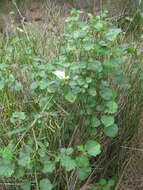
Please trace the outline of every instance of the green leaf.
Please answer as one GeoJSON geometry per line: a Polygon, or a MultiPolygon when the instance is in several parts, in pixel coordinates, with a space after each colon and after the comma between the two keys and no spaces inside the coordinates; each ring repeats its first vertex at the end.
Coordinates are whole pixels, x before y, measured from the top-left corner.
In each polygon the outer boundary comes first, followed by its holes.
{"type": "Polygon", "coordinates": [[[44,173],[52,173],[54,171],[55,167],[53,163],[49,161],[50,162],[45,163],[44,166],[43,170],[41,171],[44,173]]]}
{"type": "Polygon", "coordinates": [[[86,81],[87,83],[91,83],[92,82],[92,78],[90,77],[86,77],[86,81]]]}
{"type": "Polygon", "coordinates": [[[51,183],[49,179],[42,179],[40,182],[40,190],[52,190],[53,189],[53,185],[51,183]]]}
{"type": "Polygon", "coordinates": [[[32,152],[33,151],[30,146],[26,145],[25,145],[21,151],[19,156],[18,163],[20,166],[24,167],[28,167],[30,165],[31,161],[31,155],[30,155],[32,152]]]}
{"type": "Polygon", "coordinates": [[[9,132],[8,131],[8,136],[10,136],[15,135],[15,134],[24,132],[24,131],[29,128],[24,127],[20,127],[22,128],[18,128],[13,130],[9,132]]]}
{"type": "Polygon", "coordinates": [[[91,122],[92,122],[92,126],[95,127],[99,127],[101,123],[99,119],[95,116],[93,116],[91,122]]]}
{"type": "Polygon", "coordinates": [[[41,99],[39,103],[40,107],[43,108],[46,106],[44,105],[48,103],[46,102],[49,102],[49,106],[47,104],[47,108],[50,106],[50,97],[48,96],[43,97],[45,96],[41,97],[41,99]]]}
{"type": "Polygon", "coordinates": [[[113,138],[117,136],[118,130],[118,128],[116,124],[112,125],[108,127],[104,128],[104,132],[106,136],[111,137],[113,138]]]}
{"type": "Polygon", "coordinates": [[[113,91],[109,88],[105,88],[101,90],[100,93],[101,97],[105,100],[110,100],[114,98],[113,91]]]}
{"type": "Polygon", "coordinates": [[[16,80],[15,85],[15,89],[16,91],[20,91],[22,89],[22,85],[21,82],[17,82],[16,80]]]}
{"type": "Polygon", "coordinates": [[[46,155],[46,148],[39,148],[38,153],[40,156],[41,157],[45,157],[46,155]]]}
{"type": "Polygon", "coordinates": [[[139,0],[139,7],[141,5],[142,1],[143,0],[139,0]]]}
{"type": "Polygon", "coordinates": [[[113,187],[115,183],[113,179],[110,179],[108,182],[108,186],[111,187],[113,187]]]}
{"type": "Polygon", "coordinates": [[[49,160],[46,160],[43,165],[44,165],[42,172],[45,173],[52,173],[53,172],[55,168],[55,164],[49,160]]]}
{"type": "Polygon", "coordinates": [[[83,145],[78,145],[77,148],[79,152],[85,152],[83,145]]]}
{"type": "Polygon", "coordinates": [[[92,88],[89,88],[91,89],[88,89],[88,93],[89,95],[94,97],[95,96],[97,95],[96,89],[92,88]]]}
{"type": "Polygon", "coordinates": [[[64,167],[66,171],[70,171],[74,169],[75,169],[76,165],[76,164],[75,160],[71,159],[71,157],[64,155],[60,157],[60,161],[63,168],[64,167]]]}
{"type": "Polygon", "coordinates": [[[109,188],[108,186],[108,185],[104,187],[104,190],[111,190],[110,186],[109,188]]]}
{"type": "Polygon", "coordinates": [[[75,31],[73,33],[73,38],[76,39],[80,38],[81,35],[81,31],[79,30],[75,31]]]}
{"type": "Polygon", "coordinates": [[[41,70],[37,73],[38,75],[39,76],[42,78],[46,78],[46,74],[44,70],[41,70]]]}
{"type": "Polygon", "coordinates": [[[5,81],[4,80],[0,80],[0,90],[4,90],[3,89],[5,85],[5,81]]]}
{"type": "Polygon", "coordinates": [[[3,63],[1,64],[0,65],[0,70],[5,70],[8,66],[9,65],[3,63]]]}
{"type": "Polygon", "coordinates": [[[79,78],[75,79],[77,82],[79,86],[83,86],[85,83],[84,79],[81,77],[77,77],[79,78]]]}
{"type": "Polygon", "coordinates": [[[89,161],[87,157],[88,156],[80,156],[82,157],[77,157],[76,160],[77,165],[81,168],[85,168],[89,166],[89,161]]]}
{"type": "Polygon", "coordinates": [[[95,137],[95,136],[97,133],[97,129],[95,128],[91,128],[90,127],[89,132],[90,135],[95,137]]]}
{"type": "Polygon", "coordinates": [[[104,126],[107,127],[108,127],[114,124],[114,117],[113,116],[103,115],[101,118],[101,120],[104,126]]]}
{"type": "Polygon", "coordinates": [[[97,104],[96,109],[98,112],[101,111],[99,112],[104,111],[104,105],[98,105],[97,104]]]}
{"type": "Polygon", "coordinates": [[[22,184],[21,185],[22,190],[30,190],[31,188],[31,182],[27,180],[24,180],[22,184]]]}
{"type": "Polygon", "coordinates": [[[82,48],[86,51],[90,51],[90,50],[94,49],[94,45],[95,45],[93,38],[92,38],[88,36],[84,37],[84,39],[82,41],[82,48]]]}
{"type": "Polygon", "coordinates": [[[100,42],[99,40],[99,45],[103,47],[107,47],[108,45],[105,41],[101,40],[100,42]]]}
{"type": "Polygon", "coordinates": [[[109,101],[108,103],[107,101],[106,107],[108,108],[105,109],[105,113],[112,114],[116,113],[118,108],[118,107],[117,103],[113,101],[109,101]]]}
{"type": "Polygon", "coordinates": [[[103,28],[104,27],[102,23],[100,22],[96,22],[98,23],[94,24],[94,28],[98,31],[101,31],[103,28]]]}
{"type": "Polygon", "coordinates": [[[77,175],[79,179],[79,180],[83,181],[84,180],[89,176],[91,172],[91,168],[89,167],[85,168],[81,168],[77,171],[77,175]]]}
{"type": "Polygon", "coordinates": [[[98,73],[102,72],[102,66],[101,62],[97,61],[89,61],[88,66],[88,70],[90,70],[98,73]]]}
{"type": "Polygon", "coordinates": [[[47,80],[44,79],[40,81],[39,86],[40,84],[40,89],[43,90],[47,88],[49,84],[47,80]]]}
{"type": "Polygon", "coordinates": [[[143,80],[143,73],[142,71],[139,75],[139,79],[142,80],[143,80]]]}
{"type": "Polygon", "coordinates": [[[77,97],[76,96],[72,91],[68,91],[67,95],[66,93],[65,95],[65,99],[70,103],[74,103],[77,97]]]}
{"type": "Polygon", "coordinates": [[[95,156],[95,157],[101,153],[101,149],[100,144],[96,141],[90,140],[85,144],[85,148],[89,155],[94,156],[95,156]]]}
{"type": "Polygon", "coordinates": [[[104,67],[108,69],[113,69],[111,70],[115,69],[114,70],[118,68],[119,66],[119,64],[117,60],[105,60],[103,63],[104,67]]]}
{"type": "Polygon", "coordinates": [[[89,51],[93,49],[94,49],[94,43],[91,41],[83,40],[83,44],[84,42],[83,46],[85,50],[85,51],[89,51]]]}
{"type": "Polygon", "coordinates": [[[0,162],[0,177],[11,177],[14,173],[14,164],[10,162],[12,161],[5,159],[1,159],[0,162]]]}
{"type": "Polygon", "coordinates": [[[30,156],[30,154],[20,153],[20,156],[18,162],[19,165],[25,167],[29,165],[31,161],[30,156]]]}
{"type": "Polygon", "coordinates": [[[55,163],[49,160],[48,156],[44,156],[43,158],[43,154],[41,158],[40,156],[40,162],[41,162],[43,166],[43,170],[41,171],[44,173],[52,173],[54,171],[55,167],[55,163]]]}
{"type": "Polygon", "coordinates": [[[105,186],[107,182],[106,179],[102,178],[99,180],[99,184],[102,186],[105,186]]]}
{"type": "Polygon", "coordinates": [[[112,42],[116,40],[117,36],[121,33],[121,29],[117,28],[113,28],[109,29],[109,30],[106,34],[106,36],[107,40],[108,40],[112,42]]]}
{"type": "Polygon", "coordinates": [[[34,90],[38,88],[39,86],[39,81],[34,81],[36,82],[31,83],[30,88],[32,90],[34,90]]]}
{"type": "Polygon", "coordinates": [[[13,124],[17,123],[15,122],[20,122],[26,119],[26,116],[24,112],[15,112],[14,114],[13,112],[11,119],[10,117],[10,122],[13,124]]]}
{"type": "Polygon", "coordinates": [[[115,74],[113,77],[113,83],[119,85],[121,89],[122,88],[125,88],[126,89],[128,85],[129,85],[127,80],[122,73],[118,71],[118,74],[115,74]]]}
{"type": "Polygon", "coordinates": [[[17,179],[24,176],[25,174],[24,168],[20,167],[17,167],[15,171],[15,176],[17,179]]]}
{"type": "Polygon", "coordinates": [[[73,148],[61,148],[60,150],[61,154],[71,155],[73,152],[73,148]]]}
{"type": "Polygon", "coordinates": [[[11,148],[7,147],[5,147],[2,152],[2,158],[9,160],[12,160],[13,156],[13,150],[11,148]]]}

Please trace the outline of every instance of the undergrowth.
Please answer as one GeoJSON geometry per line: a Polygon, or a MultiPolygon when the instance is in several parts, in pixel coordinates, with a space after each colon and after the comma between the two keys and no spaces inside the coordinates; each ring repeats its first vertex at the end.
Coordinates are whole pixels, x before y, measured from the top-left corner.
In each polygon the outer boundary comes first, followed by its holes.
{"type": "Polygon", "coordinates": [[[14,188],[26,190],[33,189],[49,190],[53,189],[70,190],[82,189],[87,188],[93,190],[111,190],[115,186],[114,179],[116,173],[118,176],[118,164],[123,158],[125,154],[119,160],[117,155],[122,151],[121,146],[130,141],[132,137],[137,129],[142,107],[142,88],[143,72],[141,63],[143,51],[135,44],[125,43],[121,40],[123,35],[122,31],[107,20],[105,14],[95,17],[91,14],[87,14],[86,22],[81,19],[82,12],[73,10],[70,16],[65,21],[64,26],[64,30],[57,35],[57,31],[50,30],[50,34],[54,40],[54,48],[49,45],[49,38],[43,42],[43,46],[39,45],[40,41],[36,36],[27,34],[23,29],[18,28],[14,34],[10,34],[5,44],[5,39],[0,39],[0,146],[0,173],[1,181],[8,184],[2,188],[6,188],[10,184],[14,184],[14,188]],[[49,47],[52,52],[48,57],[49,47]]]}

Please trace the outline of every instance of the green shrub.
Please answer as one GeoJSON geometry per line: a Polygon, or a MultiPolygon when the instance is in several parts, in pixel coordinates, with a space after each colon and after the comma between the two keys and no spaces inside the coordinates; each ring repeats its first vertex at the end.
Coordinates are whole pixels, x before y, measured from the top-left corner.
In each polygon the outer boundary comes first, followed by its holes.
{"type": "Polygon", "coordinates": [[[113,189],[114,185],[114,180],[110,179],[109,181],[105,180],[107,179],[101,178],[98,183],[97,182],[94,186],[93,184],[93,188],[92,186],[93,190],[111,190],[112,187],[113,189]]]}
{"type": "Polygon", "coordinates": [[[9,39],[8,44],[4,45],[0,52],[0,91],[2,110],[0,113],[1,140],[0,145],[0,177],[3,178],[22,180],[21,188],[25,190],[30,189],[31,184],[36,189],[46,190],[55,189],[80,189],[87,182],[94,183],[91,180],[92,175],[96,175],[96,163],[106,148],[102,143],[102,139],[106,140],[117,136],[118,130],[116,119],[118,108],[118,91],[123,92],[128,89],[128,80],[124,80],[127,75],[122,69],[130,66],[128,61],[131,56],[131,50],[123,44],[118,43],[118,37],[122,31],[106,21],[106,14],[94,18],[90,13],[86,22],[80,20],[81,12],[73,10],[71,16],[66,19],[65,30],[56,42],[59,49],[59,54],[48,61],[47,57],[38,54],[38,52],[35,48],[35,39],[26,39],[24,32],[17,31],[17,35],[9,39]]]}

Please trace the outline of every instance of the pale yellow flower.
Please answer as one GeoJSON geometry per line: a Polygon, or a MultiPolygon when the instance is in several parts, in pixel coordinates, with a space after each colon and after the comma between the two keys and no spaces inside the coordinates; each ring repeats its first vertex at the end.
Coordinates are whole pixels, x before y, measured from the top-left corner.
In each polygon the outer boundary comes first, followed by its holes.
{"type": "Polygon", "coordinates": [[[57,70],[53,72],[55,76],[56,75],[59,79],[69,79],[69,76],[65,76],[65,71],[64,71],[57,70]]]}

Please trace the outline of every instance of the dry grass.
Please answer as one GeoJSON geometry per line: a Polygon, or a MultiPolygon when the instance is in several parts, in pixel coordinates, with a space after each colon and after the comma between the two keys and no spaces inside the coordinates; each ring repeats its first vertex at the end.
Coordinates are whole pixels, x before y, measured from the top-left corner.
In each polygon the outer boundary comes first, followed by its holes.
{"type": "MultiPolygon", "coordinates": [[[[125,187],[123,181],[126,175],[132,181],[134,174],[131,178],[128,174],[128,168],[133,167],[136,174],[138,173],[136,165],[133,166],[134,161],[137,160],[136,155],[141,155],[138,147],[133,150],[133,147],[135,147],[134,140],[134,135],[138,130],[139,123],[140,119],[140,114],[142,111],[143,98],[142,95],[143,90],[142,81],[138,78],[143,70],[142,66],[138,72],[135,72],[134,67],[137,63],[135,62],[142,62],[142,56],[138,56],[138,58],[134,57],[134,60],[132,56],[127,65],[127,68],[123,68],[125,72],[129,77],[131,84],[130,89],[126,88],[122,91],[118,90],[118,86],[117,89],[118,97],[119,111],[117,115],[117,122],[120,129],[119,136],[113,141],[106,138],[101,137],[102,145],[104,151],[97,161],[96,159],[94,164],[97,166],[92,177],[91,175],[92,180],[104,175],[107,178],[112,175],[118,175],[116,190],[121,190],[122,187],[120,186],[123,182],[123,190],[127,190],[128,186],[125,187]],[[135,156],[132,157],[134,151],[135,156]]],[[[44,4],[37,8],[33,11],[27,13],[27,18],[28,22],[25,25],[26,35],[30,37],[33,36],[33,40],[31,43],[37,55],[41,55],[47,59],[46,61],[52,57],[58,55],[59,46],[56,42],[56,38],[60,37],[60,34],[64,28],[64,15],[68,13],[65,11],[64,7],[58,5],[53,1],[48,1],[44,4]],[[41,18],[37,21],[35,21],[35,18],[41,18]]],[[[0,118],[6,122],[5,127],[8,119],[10,110],[9,111],[9,107],[11,107],[22,110],[22,106],[24,105],[22,98],[15,100],[15,103],[12,102],[12,98],[14,101],[14,96],[10,98],[10,94],[8,94],[3,96],[3,102],[0,108],[0,118]]],[[[87,184],[81,189],[88,189],[91,179],[89,178],[89,184],[87,184]]],[[[12,183],[6,184],[4,188],[9,187],[11,188],[12,183]]],[[[14,183],[14,188],[19,190],[19,185],[14,183]]],[[[0,144],[6,143],[7,139],[2,139],[0,144]]],[[[141,139],[141,136],[136,136],[135,135],[136,139],[141,139]]],[[[4,129],[0,129],[4,131],[10,128],[4,129]]],[[[139,147],[140,150],[143,147],[139,147]]],[[[31,9],[29,7],[28,11],[31,9]]]]}

